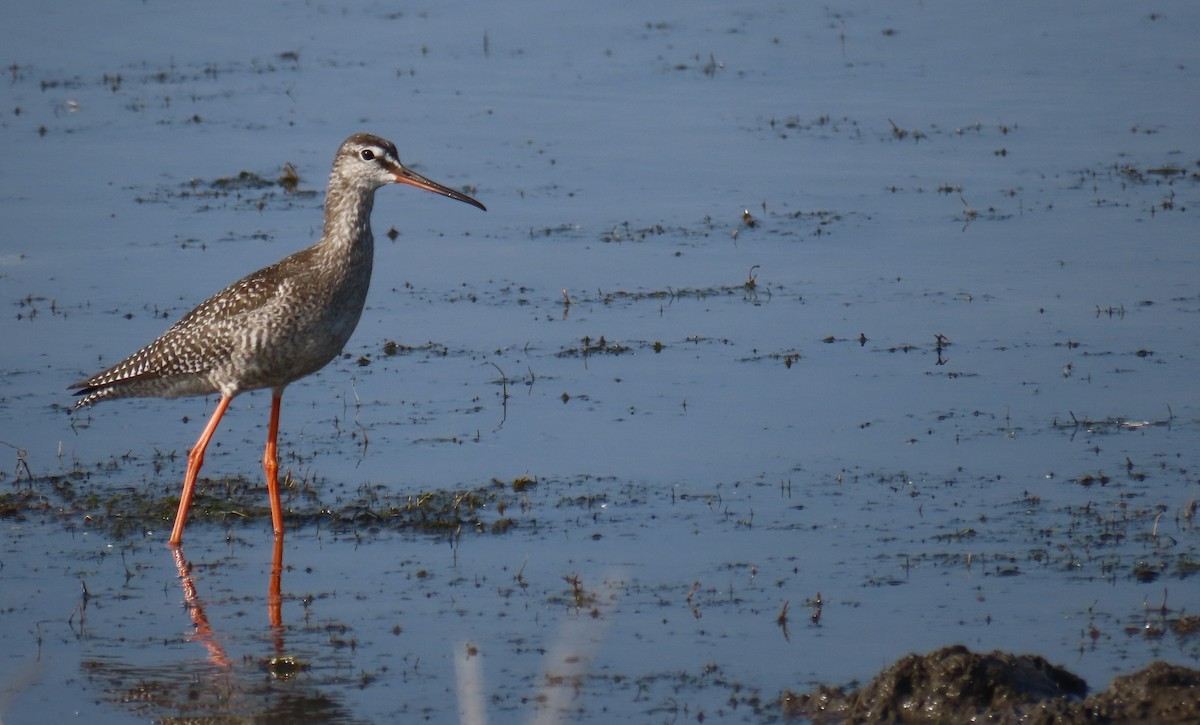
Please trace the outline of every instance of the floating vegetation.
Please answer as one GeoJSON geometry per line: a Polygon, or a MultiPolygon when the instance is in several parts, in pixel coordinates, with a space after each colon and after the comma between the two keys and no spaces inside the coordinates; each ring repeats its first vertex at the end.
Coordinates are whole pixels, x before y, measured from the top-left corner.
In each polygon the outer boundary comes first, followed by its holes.
{"type": "MultiPolygon", "coordinates": [[[[213,190],[224,192],[232,192],[258,189],[275,186],[277,181],[267,179],[255,173],[248,171],[243,171],[235,176],[219,178],[207,184],[213,190]]],[[[194,179],[189,184],[195,189],[206,184],[200,179],[194,179]]]]}
{"type": "MultiPolygon", "coordinates": [[[[629,352],[633,349],[628,345],[609,342],[602,334],[597,340],[587,336],[581,338],[579,347],[564,348],[555,355],[560,358],[587,356],[600,354],[607,355],[617,355],[629,352]]],[[[647,343],[647,347],[652,346],[647,343]]]]}
{"type": "MultiPolygon", "coordinates": [[[[472,489],[442,489],[402,495],[390,493],[384,485],[361,486],[353,496],[338,495],[334,501],[325,501],[312,483],[288,477],[281,481],[285,515],[289,527],[315,525],[339,530],[369,527],[430,533],[471,531],[502,533],[520,524],[505,512],[522,510],[520,496],[537,482],[523,475],[510,484],[497,480],[472,489]]],[[[101,529],[117,538],[136,537],[171,525],[179,503],[173,486],[115,486],[110,482],[92,482],[90,477],[81,473],[31,478],[15,490],[0,493],[0,518],[23,521],[33,518],[54,520],[69,528],[101,529]]],[[[271,517],[264,483],[239,476],[198,480],[191,515],[191,522],[216,522],[229,527],[270,522],[271,517]]]]}
{"type": "Polygon", "coordinates": [[[754,355],[740,358],[738,362],[749,362],[772,361],[782,362],[785,367],[789,369],[801,359],[801,353],[792,348],[791,350],[777,351],[759,354],[756,350],[754,355]]]}
{"type": "Polygon", "coordinates": [[[292,163],[283,163],[281,173],[274,177],[247,170],[212,180],[193,178],[176,187],[160,186],[148,194],[135,197],[137,203],[165,203],[175,200],[198,200],[205,203],[200,209],[207,209],[213,200],[233,200],[239,206],[262,210],[270,205],[283,202],[286,209],[297,199],[314,199],[321,193],[316,189],[299,188],[300,178],[292,163]]]}
{"type": "Polygon", "coordinates": [[[1099,433],[1108,433],[1124,430],[1133,431],[1156,427],[1169,427],[1175,417],[1168,405],[1168,415],[1165,419],[1147,420],[1129,419],[1119,416],[1098,419],[1084,418],[1079,418],[1071,411],[1067,411],[1071,421],[1062,420],[1055,418],[1052,422],[1052,427],[1056,429],[1083,430],[1099,433]]]}
{"type": "Polygon", "coordinates": [[[1169,212],[1187,212],[1187,205],[1178,198],[1176,189],[1194,190],[1195,186],[1200,180],[1200,162],[1191,168],[1169,163],[1142,167],[1126,162],[1120,162],[1077,171],[1070,189],[1090,192],[1094,195],[1093,204],[1098,207],[1127,206],[1149,212],[1150,217],[1169,212]]]}
{"type": "Polygon", "coordinates": [[[746,281],[737,284],[690,288],[668,288],[648,290],[619,290],[611,291],[597,290],[594,296],[583,296],[575,294],[567,298],[572,305],[591,302],[609,305],[622,301],[633,302],[656,300],[672,303],[682,299],[704,299],[722,296],[742,296],[743,300],[750,302],[769,301],[773,295],[769,285],[761,286],[762,296],[758,294],[760,286],[757,280],[757,264],[752,269],[746,281]]]}
{"type": "Polygon", "coordinates": [[[383,353],[388,356],[404,355],[408,355],[416,353],[425,353],[431,356],[438,357],[447,357],[450,353],[449,348],[443,344],[430,341],[420,345],[406,345],[389,340],[383,344],[383,353]]]}

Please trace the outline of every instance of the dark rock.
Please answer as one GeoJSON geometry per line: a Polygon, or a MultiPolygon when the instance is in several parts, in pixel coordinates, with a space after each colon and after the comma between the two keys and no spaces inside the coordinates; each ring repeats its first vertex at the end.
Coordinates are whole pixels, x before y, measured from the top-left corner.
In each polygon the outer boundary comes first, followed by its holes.
{"type": "Polygon", "coordinates": [[[786,717],[806,717],[817,723],[923,723],[954,722],[1059,724],[1147,722],[1168,723],[1200,723],[1200,672],[1159,662],[1133,674],[1116,678],[1109,690],[1083,700],[1088,687],[1080,677],[1037,656],[1002,653],[975,654],[962,646],[952,646],[924,655],[908,654],[860,689],[852,691],[824,686],[806,694],[783,693],[783,712],[786,717]]]}
{"type": "Polygon", "coordinates": [[[1091,697],[1084,704],[1086,709],[1097,718],[1085,722],[1125,722],[1192,723],[1200,722],[1200,672],[1186,668],[1157,661],[1134,673],[1114,678],[1108,690],[1091,697]]]}

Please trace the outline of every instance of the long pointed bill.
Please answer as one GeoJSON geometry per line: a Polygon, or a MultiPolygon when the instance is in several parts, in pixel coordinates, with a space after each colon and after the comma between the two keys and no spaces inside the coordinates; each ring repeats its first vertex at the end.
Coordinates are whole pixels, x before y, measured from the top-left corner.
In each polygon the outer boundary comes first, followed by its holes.
{"type": "Polygon", "coordinates": [[[428,179],[401,165],[399,172],[395,176],[395,182],[409,185],[470,204],[486,212],[486,207],[481,203],[466,195],[428,179]]]}

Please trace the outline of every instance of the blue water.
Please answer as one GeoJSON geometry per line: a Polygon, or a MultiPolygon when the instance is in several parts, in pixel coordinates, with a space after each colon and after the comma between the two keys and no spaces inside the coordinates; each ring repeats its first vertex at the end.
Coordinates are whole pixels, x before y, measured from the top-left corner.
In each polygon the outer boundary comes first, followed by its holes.
{"type": "MultiPolygon", "coordinates": [[[[1197,607],[1197,404],[1200,253],[1197,246],[1197,11],[1193,6],[854,4],[835,9],[786,3],[562,6],[531,2],[501,5],[59,5],[0,9],[8,77],[0,110],[2,241],[0,353],[0,488],[27,486],[17,453],[38,478],[82,470],[93,483],[172,494],[213,399],[119,401],[68,416],[67,384],[123,358],[225,283],[316,240],[327,164],[344,136],[365,129],[395,140],[405,163],[488,204],[487,214],[398,187],[377,193],[374,288],[346,357],[286,391],[281,442],[283,465],[334,500],[368,484],[397,497],[535,478],[512,532],[444,537],[300,527],[288,533],[280,627],[271,627],[266,607],[272,548],[265,523],[192,521],[185,550],[212,635],[198,637],[162,527],[123,539],[45,514],[0,519],[0,718],[13,723],[77,717],[111,723],[186,714],[189,686],[237,714],[306,709],[343,721],[588,722],[708,717],[769,721],[781,690],[865,680],[898,657],[955,643],[1039,654],[1082,675],[1094,688],[1159,658],[1197,667],[1197,641],[1171,633],[1168,621],[1197,607]],[[246,171],[274,179],[289,161],[308,196],[268,189],[216,196],[210,182],[246,171]],[[307,665],[294,679],[273,678],[263,661],[286,654],[307,665]],[[578,353],[601,338],[627,350],[578,353]],[[1140,561],[1159,573],[1150,583],[1133,576],[1140,561]],[[389,357],[387,341],[419,348],[389,357]],[[576,608],[570,577],[588,594],[576,608]],[[787,637],[776,620],[788,603],[787,637]]],[[[206,457],[205,475],[257,477],[268,407],[263,393],[237,398],[206,457]]]]}

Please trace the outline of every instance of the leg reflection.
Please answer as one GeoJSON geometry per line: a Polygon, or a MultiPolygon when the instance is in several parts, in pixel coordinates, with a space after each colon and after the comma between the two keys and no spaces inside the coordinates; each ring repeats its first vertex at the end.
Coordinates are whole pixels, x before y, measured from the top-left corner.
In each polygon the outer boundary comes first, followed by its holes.
{"type": "Polygon", "coordinates": [[[289,679],[305,668],[304,663],[289,655],[285,654],[284,627],[282,623],[282,603],[281,584],[283,565],[283,534],[277,534],[274,539],[273,555],[268,594],[268,615],[275,652],[275,656],[269,659],[267,663],[268,669],[272,676],[281,679],[289,679]]]}
{"type": "Polygon", "coordinates": [[[195,638],[203,644],[208,651],[210,661],[215,665],[222,668],[229,668],[230,664],[226,652],[214,636],[202,603],[198,595],[191,571],[192,567],[185,557],[181,546],[174,546],[172,552],[184,595],[184,600],[195,628],[195,638]]]}
{"type": "Polygon", "coordinates": [[[283,641],[281,581],[283,564],[283,535],[275,535],[274,540],[273,554],[268,596],[268,615],[270,626],[274,635],[277,654],[282,653],[283,641]]]}
{"type": "MultiPolygon", "coordinates": [[[[274,544],[267,597],[268,618],[273,649],[273,656],[259,660],[273,677],[284,679],[291,678],[306,667],[303,662],[285,653],[285,628],[282,622],[282,601],[281,584],[283,565],[283,536],[276,536],[274,544]]],[[[231,664],[227,653],[215,636],[198,593],[192,573],[192,566],[185,558],[182,547],[174,547],[172,551],[187,607],[195,629],[194,639],[206,647],[210,661],[220,668],[229,669],[231,664]]]]}

